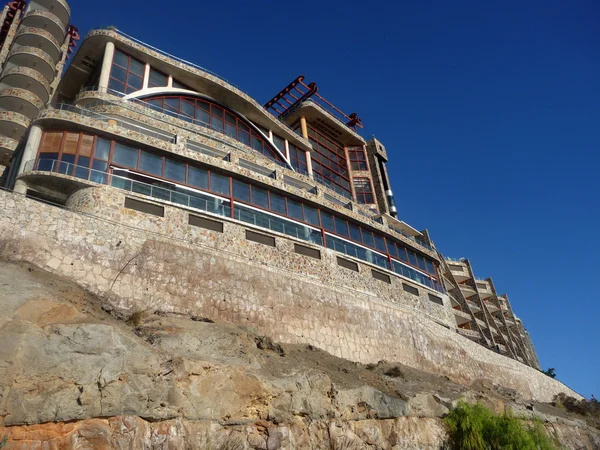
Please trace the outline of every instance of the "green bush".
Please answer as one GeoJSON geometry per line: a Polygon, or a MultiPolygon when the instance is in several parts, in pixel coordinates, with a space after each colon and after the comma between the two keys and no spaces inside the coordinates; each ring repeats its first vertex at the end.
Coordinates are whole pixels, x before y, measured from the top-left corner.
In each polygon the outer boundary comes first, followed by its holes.
{"type": "Polygon", "coordinates": [[[547,435],[544,427],[540,421],[534,422],[530,425],[525,425],[523,420],[516,418],[508,411],[499,416],[495,414],[483,405],[479,404],[471,405],[461,402],[448,415],[445,420],[449,435],[451,448],[459,450],[553,450],[558,448],[547,435]]]}

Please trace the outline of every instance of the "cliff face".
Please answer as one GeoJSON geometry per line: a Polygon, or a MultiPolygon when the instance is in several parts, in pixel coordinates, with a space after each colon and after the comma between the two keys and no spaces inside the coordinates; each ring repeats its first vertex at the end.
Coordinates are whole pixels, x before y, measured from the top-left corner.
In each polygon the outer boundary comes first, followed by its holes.
{"type": "Polygon", "coordinates": [[[5,449],[168,448],[281,449],[440,448],[446,437],[441,418],[459,398],[483,401],[498,411],[509,405],[519,414],[542,417],[548,429],[570,448],[600,448],[600,434],[582,421],[548,405],[527,403],[515,392],[482,380],[467,388],[443,378],[388,362],[367,366],[341,359],[307,345],[279,345],[252,330],[225,323],[211,323],[202,318],[139,312],[124,323],[100,308],[98,300],[73,284],[35,268],[0,262],[0,362],[0,436],[9,435],[5,449]]]}

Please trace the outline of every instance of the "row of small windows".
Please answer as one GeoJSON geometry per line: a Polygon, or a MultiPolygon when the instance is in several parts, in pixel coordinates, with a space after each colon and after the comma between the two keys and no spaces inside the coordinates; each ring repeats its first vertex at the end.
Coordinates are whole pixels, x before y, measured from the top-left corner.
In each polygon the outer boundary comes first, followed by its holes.
{"type": "MultiPolygon", "coordinates": [[[[172,158],[159,155],[151,151],[130,146],[121,142],[108,140],[88,134],[57,131],[45,131],[39,151],[39,170],[53,170],[49,167],[59,167],[75,177],[88,178],[90,169],[108,173],[109,167],[119,167],[131,169],[193,188],[214,193],[321,229],[327,232],[360,244],[419,269],[433,277],[437,276],[433,261],[407,248],[401,243],[385,237],[341,216],[274,192],[193,164],[186,163],[172,158]],[[59,164],[66,161],[67,165],[59,164]]],[[[105,183],[106,175],[95,172],[92,181],[105,183]]],[[[382,266],[398,271],[395,266],[389,267],[384,258],[382,266]]]]}

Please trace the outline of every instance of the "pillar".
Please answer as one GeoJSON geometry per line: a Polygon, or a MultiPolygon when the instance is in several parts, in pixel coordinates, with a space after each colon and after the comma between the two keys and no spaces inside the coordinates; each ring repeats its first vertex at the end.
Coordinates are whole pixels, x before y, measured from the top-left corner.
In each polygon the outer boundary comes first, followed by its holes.
{"type": "Polygon", "coordinates": [[[99,82],[99,92],[108,92],[108,88],[110,77],[110,73],[113,59],[115,51],[115,45],[111,42],[107,42],[106,45],[104,55],[99,82]]]}
{"type": "MultiPolygon", "coordinates": [[[[312,164],[311,153],[310,151],[306,151],[305,154],[307,164],[307,168],[308,176],[312,178],[314,177],[313,172],[312,164]]],[[[308,133],[307,122],[305,116],[301,116],[300,119],[301,128],[302,136],[306,139],[308,139],[308,133]]]]}
{"type": "MultiPolygon", "coordinates": [[[[35,160],[41,142],[42,134],[42,129],[37,124],[31,127],[28,139],[21,160],[17,174],[17,177],[25,171],[26,165],[29,161],[35,160]]],[[[27,186],[25,182],[17,178],[14,189],[14,193],[26,194],[27,190],[27,186]]]]}

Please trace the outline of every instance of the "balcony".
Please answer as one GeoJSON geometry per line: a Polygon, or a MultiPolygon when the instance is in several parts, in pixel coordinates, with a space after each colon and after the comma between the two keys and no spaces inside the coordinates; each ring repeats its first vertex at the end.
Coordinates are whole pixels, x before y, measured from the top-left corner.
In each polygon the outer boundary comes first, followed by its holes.
{"type": "Polygon", "coordinates": [[[19,141],[27,129],[30,123],[30,119],[27,117],[19,113],[11,111],[0,111],[0,135],[19,141]]]}
{"type": "Polygon", "coordinates": [[[472,318],[470,314],[457,309],[454,309],[453,307],[452,311],[455,316],[456,321],[457,325],[462,325],[464,324],[472,321],[472,318]]]}
{"type": "Polygon", "coordinates": [[[512,318],[508,317],[505,316],[505,320],[508,326],[516,326],[516,323],[512,318]]]}
{"type": "Polygon", "coordinates": [[[494,295],[493,294],[493,293],[490,285],[488,281],[482,280],[476,280],[476,283],[477,289],[481,299],[486,299],[494,295]]]}
{"type": "Polygon", "coordinates": [[[498,344],[496,344],[498,348],[501,352],[502,353],[507,353],[507,347],[502,344],[496,343],[498,344]]]}
{"type": "Polygon", "coordinates": [[[71,11],[69,6],[66,0],[30,0],[30,10],[44,10],[48,11],[57,17],[57,18],[64,26],[68,25],[70,21],[71,11]]]}
{"type": "Polygon", "coordinates": [[[476,321],[479,326],[483,328],[488,328],[488,326],[485,321],[484,321],[480,319],[476,318],[476,321]]]}
{"type": "Polygon", "coordinates": [[[506,334],[502,333],[501,334],[501,335],[505,342],[510,342],[509,338],[506,334]]]}
{"type": "Polygon", "coordinates": [[[493,312],[499,311],[499,309],[495,303],[493,301],[489,300],[484,300],[484,304],[490,313],[495,313],[493,312]]]}
{"type": "Polygon", "coordinates": [[[451,295],[449,295],[449,297],[451,304],[452,308],[461,306],[459,302],[451,295]]]}
{"type": "Polygon", "coordinates": [[[66,24],[62,22],[57,16],[50,12],[40,9],[29,10],[23,17],[21,24],[25,27],[36,28],[45,30],[51,34],[57,42],[61,42],[65,39],[66,31],[66,24]]]}
{"type": "Polygon", "coordinates": [[[481,308],[474,302],[469,300],[467,300],[467,303],[471,310],[475,313],[481,312],[481,308]]]}
{"type": "Polygon", "coordinates": [[[469,279],[470,279],[470,275],[469,274],[466,266],[456,264],[448,263],[449,267],[452,274],[458,283],[460,283],[469,279]]]}
{"type": "Polygon", "coordinates": [[[460,327],[456,329],[458,333],[462,335],[471,339],[478,340],[482,337],[481,336],[478,332],[474,330],[470,330],[462,328],[460,328],[460,327]]]}
{"type": "Polygon", "coordinates": [[[7,57],[5,69],[8,69],[14,67],[27,67],[35,70],[41,73],[50,84],[54,79],[56,74],[55,64],[50,55],[39,49],[34,47],[15,45],[7,57]]]}
{"type": "Polygon", "coordinates": [[[459,287],[465,298],[469,298],[474,296],[478,293],[470,286],[465,284],[460,284],[459,287]]]}
{"type": "Polygon", "coordinates": [[[490,326],[490,331],[491,331],[493,335],[497,336],[501,335],[500,334],[497,328],[493,326],[490,326]]]}
{"type": "Polygon", "coordinates": [[[38,114],[40,109],[43,108],[44,104],[38,97],[27,90],[18,88],[5,88],[0,91],[0,109],[19,113],[33,120],[38,114]]]}
{"type": "Polygon", "coordinates": [[[62,53],[61,48],[61,43],[58,42],[51,33],[43,29],[26,27],[21,27],[17,33],[14,42],[17,45],[38,48],[50,56],[55,65],[60,61],[62,53]]]}
{"type": "Polygon", "coordinates": [[[9,161],[10,157],[18,145],[18,141],[4,136],[0,136],[0,164],[7,166],[9,161]]]}
{"type": "Polygon", "coordinates": [[[12,87],[22,89],[29,91],[35,95],[45,104],[50,99],[50,87],[48,82],[42,74],[36,70],[26,67],[12,67],[5,71],[4,71],[0,87],[12,87]]]}

